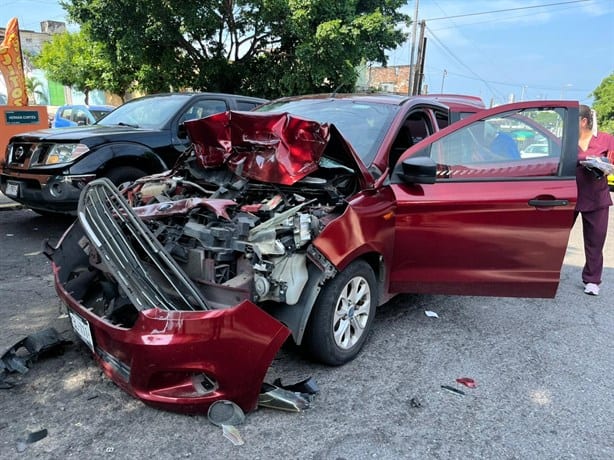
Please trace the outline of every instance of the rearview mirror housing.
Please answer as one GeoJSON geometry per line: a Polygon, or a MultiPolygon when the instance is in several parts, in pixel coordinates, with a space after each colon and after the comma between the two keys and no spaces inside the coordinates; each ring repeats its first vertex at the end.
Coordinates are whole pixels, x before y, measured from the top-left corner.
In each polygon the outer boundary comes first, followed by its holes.
{"type": "Polygon", "coordinates": [[[399,175],[403,182],[410,184],[416,183],[429,184],[435,183],[436,179],[437,165],[430,157],[411,157],[402,161],[401,167],[403,168],[399,175]]]}

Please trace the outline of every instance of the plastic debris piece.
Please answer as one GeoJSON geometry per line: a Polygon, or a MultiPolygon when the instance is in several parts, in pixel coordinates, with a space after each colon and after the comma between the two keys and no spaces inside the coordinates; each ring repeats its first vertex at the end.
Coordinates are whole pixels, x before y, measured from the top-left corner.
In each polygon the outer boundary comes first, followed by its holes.
{"type": "Polygon", "coordinates": [[[263,383],[259,396],[258,401],[259,406],[282,410],[294,412],[299,412],[308,408],[310,403],[309,399],[300,394],[267,383],[263,383]]]}
{"type": "Polygon", "coordinates": [[[6,382],[5,378],[10,373],[17,372],[24,374],[28,371],[31,364],[41,358],[52,355],[63,353],[63,347],[73,342],[63,339],[59,333],[53,328],[49,328],[30,335],[21,340],[3,354],[0,358],[0,389],[11,389],[14,385],[10,382],[6,382]],[[27,353],[21,352],[21,348],[25,348],[27,353]]]}
{"type": "Polygon", "coordinates": [[[273,383],[276,386],[284,389],[290,391],[297,392],[310,395],[315,395],[320,391],[318,386],[313,376],[306,379],[296,383],[292,384],[283,385],[280,378],[275,379],[273,383]]]}
{"type": "Polygon", "coordinates": [[[48,433],[48,429],[43,429],[38,431],[32,432],[28,434],[26,439],[20,438],[17,441],[16,448],[17,452],[21,453],[25,451],[28,445],[36,442],[46,437],[48,433]]]}
{"type": "Polygon", "coordinates": [[[412,397],[410,400],[410,407],[414,408],[418,408],[422,407],[422,405],[420,401],[415,397],[412,397]]]}
{"type": "Polygon", "coordinates": [[[439,315],[435,312],[429,310],[425,310],[425,315],[428,317],[435,318],[439,318],[439,315]]]}
{"type": "Polygon", "coordinates": [[[207,415],[209,421],[216,426],[233,425],[238,425],[243,423],[245,419],[245,415],[241,408],[233,402],[228,400],[219,400],[210,405],[207,415]]]}
{"type": "Polygon", "coordinates": [[[45,438],[48,434],[48,430],[47,429],[43,429],[38,431],[29,433],[27,437],[26,442],[29,444],[33,443],[45,438]]]}
{"type": "Polygon", "coordinates": [[[441,385],[441,388],[449,391],[456,394],[461,395],[465,395],[465,392],[456,388],[446,385],[441,385]]]}
{"type": "Polygon", "coordinates": [[[476,382],[471,378],[464,377],[462,378],[457,378],[456,381],[458,383],[466,386],[470,388],[476,388],[476,382]]]}
{"type": "Polygon", "coordinates": [[[223,424],[222,427],[223,432],[223,436],[230,440],[235,446],[239,446],[245,444],[239,431],[235,426],[223,424]]]}

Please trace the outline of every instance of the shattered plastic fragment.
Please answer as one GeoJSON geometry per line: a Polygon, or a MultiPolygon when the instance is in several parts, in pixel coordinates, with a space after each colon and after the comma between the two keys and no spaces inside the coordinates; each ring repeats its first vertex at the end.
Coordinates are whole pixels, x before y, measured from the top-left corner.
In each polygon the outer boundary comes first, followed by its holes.
{"type": "Polygon", "coordinates": [[[301,381],[294,384],[289,384],[283,385],[280,378],[275,379],[273,383],[274,385],[279,387],[293,392],[297,392],[309,395],[314,395],[319,392],[319,388],[314,378],[310,377],[306,379],[301,381]]]}
{"type": "Polygon", "coordinates": [[[48,433],[48,429],[43,429],[38,431],[29,433],[26,442],[30,444],[38,441],[46,437],[48,433]]]}
{"type": "Polygon", "coordinates": [[[235,446],[239,446],[244,444],[244,440],[243,440],[239,431],[237,428],[231,425],[227,425],[223,424],[222,427],[223,432],[223,436],[230,440],[235,446]]]}
{"type": "Polygon", "coordinates": [[[435,318],[439,318],[438,314],[435,312],[429,310],[425,310],[425,315],[428,317],[435,318]]]}
{"type": "Polygon", "coordinates": [[[258,400],[258,406],[294,412],[299,412],[308,408],[310,403],[308,399],[301,394],[284,389],[264,382],[258,400]]]}
{"type": "Polygon", "coordinates": [[[463,391],[447,385],[441,385],[441,388],[449,391],[456,394],[461,395],[465,395],[465,391],[464,393],[463,391]]]}
{"type": "Polygon", "coordinates": [[[48,429],[44,429],[29,433],[26,439],[20,438],[17,441],[16,450],[20,453],[24,452],[27,448],[27,444],[31,444],[36,442],[46,437],[48,433],[48,429]]]}
{"type": "Polygon", "coordinates": [[[0,357],[0,389],[7,389],[12,388],[13,384],[4,380],[9,373],[17,372],[24,374],[29,370],[29,366],[35,361],[41,358],[54,354],[62,353],[65,345],[72,343],[71,341],[63,339],[59,333],[53,328],[50,328],[31,334],[18,342],[0,357]],[[21,348],[25,348],[28,353],[20,352],[21,348]]]}
{"type": "Polygon", "coordinates": [[[412,397],[410,400],[410,406],[413,408],[420,408],[422,405],[420,401],[415,397],[412,397]]]}
{"type": "Polygon", "coordinates": [[[465,377],[461,378],[456,379],[456,382],[466,386],[470,388],[475,388],[476,386],[474,379],[465,377]]]}

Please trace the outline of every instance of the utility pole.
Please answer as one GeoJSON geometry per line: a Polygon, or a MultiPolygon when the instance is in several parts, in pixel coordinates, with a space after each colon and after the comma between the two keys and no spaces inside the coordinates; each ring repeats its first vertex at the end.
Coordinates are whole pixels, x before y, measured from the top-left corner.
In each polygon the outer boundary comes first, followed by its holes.
{"type": "Polygon", "coordinates": [[[415,52],[417,31],[418,15],[419,0],[415,0],[415,10],[413,20],[413,24],[412,39],[410,55],[409,69],[408,92],[409,97],[413,94],[414,78],[415,67],[414,62],[414,56],[415,52]]]}
{"type": "Polygon", "coordinates": [[[444,68],[442,78],[441,89],[440,94],[443,94],[444,86],[444,84],[445,78],[447,74],[447,70],[445,69],[444,68]]]}
{"type": "Polygon", "coordinates": [[[426,46],[427,39],[424,37],[426,25],[424,20],[420,22],[420,44],[418,50],[418,54],[417,61],[415,65],[415,72],[412,91],[412,95],[419,95],[421,92],[422,81],[423,81],[426,46]]]}

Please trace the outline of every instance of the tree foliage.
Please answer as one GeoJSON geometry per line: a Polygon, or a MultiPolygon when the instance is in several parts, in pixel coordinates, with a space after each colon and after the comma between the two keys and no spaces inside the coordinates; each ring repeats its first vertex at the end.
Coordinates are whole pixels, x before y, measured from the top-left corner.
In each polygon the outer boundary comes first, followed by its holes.
{"type": "Polygon", "coordinates": [[[398,10],[407,2],[400,0],[264,0],[243,1],[239,0],[178,0],[66,0],[62,3],[72,19],[104,46],[107,53],[133,70],[133,76],[143,90],[153,92],[187,88],[208,91],[237,92],[268,97],[343,89],[352,90],[357,79],[356,68],[363,60],[386,64],[386,51],[394,48],[406,38],[399,27],[403,22],[408,23],[410,19],[398,10]]]}
{"type": "Polygon", "coordinates": [[[102,43],[92,40],[84,30],[76,33],[66,32],[54,35],[50,41],[43,44],[40,54],[34,58],[36,66],[44,70],[49,78],[63,85],[71,87],[85,94],[85,102],[88,103],[89,92],[94,89],[108,90],[123,97],[133,81],[131,74],[107,53],[107,49],[102,43]]]}
{"type": "Polygon", "coordinates": [[[598,125],[600,130],[614,134],[614,73],[605,78],[593,92],[594,102],[593,107],[597,113],[598,125]]]}

